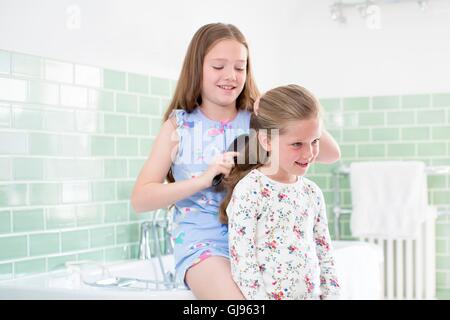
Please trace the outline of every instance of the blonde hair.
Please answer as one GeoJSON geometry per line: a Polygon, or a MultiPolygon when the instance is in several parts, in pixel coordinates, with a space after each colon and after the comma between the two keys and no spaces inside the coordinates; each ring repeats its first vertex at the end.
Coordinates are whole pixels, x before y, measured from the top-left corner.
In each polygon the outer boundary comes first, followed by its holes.
{"type": "Polygon", "coordinates": [[[260,99],[257,114],[252,113],[250,121],[250,135],[244,149],[241,153],[244,153],[242,160],[235,165],[228,176],[222,181],[223,187],[226,191],[226,195],[220,206],[219,214],[219,218],[222,223],[228,223],[228,218],[226,213],[226,209],[231,199],[235,187],[238,182],[253,169],[260,167],[267,162],[268,154],[260,144],[257,137],[257,133],[261,130],[267,131],[267,134],[270,139],[272,130],[278,130],[280,135],[285,134],[287,125],[292,121],[305,120],[320,117],[321,111],[320,105],[316,98],[306,89],[298,85],[292,84],[275,88],[265,93],[260,99]],[[252,149],[252,145],[258,147],[252,149]]]}
{"type": "MultiPolygon", "coordinates": [[[[247,50],[246,79],[243,89],[236,101],[236,109],[243,110],[253,111],[253,104],[256,98],[259,94],[254,78],[250,62],[250,55],[247,42],[244,36],[237,27],[231,24],[216,23],[212,23],[203,26],[195,33],[189,45],[173,97],[163,117],[163,122],[168,119],[173,110],[178,109],[184,109],[189,113],[202,103],[201,91],[201,87],[203,75],[203,64],[205,56],[214,45],[220,41],[230,39],[235,40],[244,45],[247,50]]],[[[169,182],[175,182],[170,169],[167,178],[169,182]]]]}

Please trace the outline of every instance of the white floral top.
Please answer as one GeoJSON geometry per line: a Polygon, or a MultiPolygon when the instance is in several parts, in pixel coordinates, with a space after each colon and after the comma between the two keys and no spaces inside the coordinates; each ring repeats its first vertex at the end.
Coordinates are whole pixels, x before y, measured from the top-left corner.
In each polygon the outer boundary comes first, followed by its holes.
{"type": "Polygon", "coordinates": [[[236,186],[226,211],[229,219],[229,244],[232,275],[246,299],[315,299],[338,298],[340,289],[338,284],[328,225],[323,194],[317,185],[304,177],[298,177],[297,183],[285,184],[272,180],[255,168],[245,176],[236,186]]]}

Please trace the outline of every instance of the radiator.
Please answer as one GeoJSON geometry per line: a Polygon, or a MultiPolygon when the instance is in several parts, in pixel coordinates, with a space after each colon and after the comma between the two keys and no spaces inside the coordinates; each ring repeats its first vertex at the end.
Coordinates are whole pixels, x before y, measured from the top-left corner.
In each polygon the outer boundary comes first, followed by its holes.
{"type": "Polygon", "coordinates": [[[435,224],[436,218],[432,217],[423,223],[419,235],[414,239],[407,240],[403,239],[360,238],[360,240],[372,243],[380,246],[383,250],[384,255],[383,288],[385,299],[435,299],[435,288],[436,284],[435,273],[435,224]]]}

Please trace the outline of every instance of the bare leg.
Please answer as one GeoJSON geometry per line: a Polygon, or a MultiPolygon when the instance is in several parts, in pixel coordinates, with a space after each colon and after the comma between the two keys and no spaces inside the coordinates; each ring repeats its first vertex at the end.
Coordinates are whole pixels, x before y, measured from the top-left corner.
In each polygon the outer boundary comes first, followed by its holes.
{"type": "Polygon", "coordinates": [[[186,274],[186,281],[196,298],[202,300],[243,300],[244,297],[238,287],[233,280],[231,274],[230,262],[227,258],[219,256],[212,256],[189,268],[186,274]]]}

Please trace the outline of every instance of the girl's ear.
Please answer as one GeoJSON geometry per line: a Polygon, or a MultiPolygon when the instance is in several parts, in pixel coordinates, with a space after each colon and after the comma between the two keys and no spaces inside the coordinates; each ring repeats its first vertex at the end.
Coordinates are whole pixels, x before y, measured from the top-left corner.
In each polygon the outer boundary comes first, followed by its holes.
{"type": "Polygon", "coordinates": [[[271,142],[266,131],[261,129],[262,130],[258,130],[257,136],[260,144],[267,152],[270,152],[271,150],[271,142]]]}

